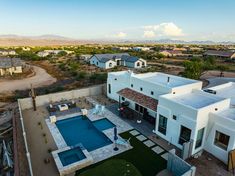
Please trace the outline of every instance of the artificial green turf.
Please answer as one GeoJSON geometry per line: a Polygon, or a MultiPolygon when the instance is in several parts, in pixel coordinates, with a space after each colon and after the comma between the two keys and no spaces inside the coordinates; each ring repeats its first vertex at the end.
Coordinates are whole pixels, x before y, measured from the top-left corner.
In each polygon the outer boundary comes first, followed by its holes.
{"type": "MultiPolygon", "coordinates": [[[[105,160],[106,161],[113,159],[121,159],[131,163],[135,166],[142,175],[143,176],[154,176],[162,170],[167,168],[167,162],[159,155],[158,155],[145,145],[133,136],[127,132],[121,134],[119,135],[125,139],[129,139],[131,136],[131,138],[130,142],[133,147],[134,148],[125,152],[105,160]]],[[[80,173],[95,167],[105,162],[103,161],[102,161],[78,171],[76,175],[81,176],[80,173]]],[[[105,167],[101,169],[105,170],[105,167]]],[[[113,171],[113,173],[115,169],[114,167],[113,171]]]]}
{"type": "Polygon", "coordinates": [[[91,169],[85,171],[78,176],[142,176],[139,171],[135,168],[135,166],[130,163],[125,161],[126,160],[114,159],[110,159],[99,165],[91,169]]]}

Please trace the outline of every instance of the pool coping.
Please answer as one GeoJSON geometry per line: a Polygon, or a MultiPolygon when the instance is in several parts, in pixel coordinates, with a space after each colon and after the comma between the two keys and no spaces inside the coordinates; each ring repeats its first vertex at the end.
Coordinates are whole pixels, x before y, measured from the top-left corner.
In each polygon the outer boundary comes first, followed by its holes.
{"type": "MultiPolygon", "coordinates": [[[[112,128],[101,131],[101,132],[112,141],[112,144],[107,145],[89,152],[84,148],[89,154],[91,156],[92,160],[89,165],[102,161],[111,157],[129,150],[133,148],[131,145],[127,146],[122,146],[118,145],[119,150],[115,151],[114,148],[115,147],[114,140],[114,132],[113,128],[112,128]]],[[[88,119],[92,122],[96,121],[97,120],[105,119],[105,118],[115,125],[119,134],[130,130],[134,128],[121,119],[106,108],[105,108],[102,114],[93,114],[94,110],[95,109],[89,109],[87,115],[86,115],[88,119]]],[[[61,152],[66,150],[71,149],[71,147],[67,145],[62,135],[57,127],[55,123],[51,123],[48,116],[45,120],[47,125],[49,129],[58,148],[58,150],[52,152],[52,153],[61,152]]],[[[76,116],[83,115],[81,114],[83,113],[79,112],[77,113],[69,114],[64,116],[60,116],[56,117],[57,121],[72,118],[76,116]]],[[[60,173],[61,174],[63,174],[64,170],[61,166],[63,166],[61,162],[59,156],[58,157],[54,154],[55,155],[52,154],[54,158],[56,163],[61,163],[57,166],[60,173]]],[[[79,164],[80,163],[76,162],[64,167],[69,168],[67,167],[71,165],[72,168],[76,167],[73,165],[77,165],[77,170],[82,168],[79,168],[79,164]]],[[[73,170],[73,169],[67,169],[71,171],[70,174],[73,170]]],[[[118,138],[122,138],[122,137],[118,135],[118,138]]],[[[65,168],[65,172],[68,173],[66,170],[65,168]]],[[[84,167],[88,166],[88,165],[84,166],[84,167]]]]}
{"type": "Polygon", "coordinates": [[[68,165],[64,166],[63,165],[60,159],[59,154],[59,153],[73,149],[75,148],[73,147],[68,146],[64,148],[62,148],[52,152],[52,155],[56,164],[57,168],[58,169],[61,176],[67,175],[72,173],[76,171],[77,170],[81,169],[90,165],[93,164],[93,159],[89,152],[85,149],[82,149],[80,148],[83,153],[85,156],[85,158],[76,162],[74,162],[68,165]]]}

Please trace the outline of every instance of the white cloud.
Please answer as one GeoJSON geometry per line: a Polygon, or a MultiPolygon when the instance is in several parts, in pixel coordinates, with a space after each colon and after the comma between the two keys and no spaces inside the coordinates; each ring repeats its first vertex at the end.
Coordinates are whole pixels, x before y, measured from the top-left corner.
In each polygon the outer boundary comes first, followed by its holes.
{"type": "Polygon", "coordinates": [[[123,32],[120,32],[116,34],[113,36],[116,38],[124,38],[128,35],[127,34],[123,32]]]}
{"type": "MultiPolygon", "coordinates": [[[[162,36],[175,37],[184,36],[182,29],[175,24],[171,22],[169,23],[163,23],[156,25],[144,26],[143,28],[148,31],[153,31],[158,36],[162,36]]],[[[144,33],[146,32],[145,30],[144,33]]]]}
{"type": "Polygon", "coordinates": [[[154,31],[150,30],[146,30],[145,32],[144,30],[144,34],[143,37],[146,38],[154,38],[156,36],[154,31]]]}

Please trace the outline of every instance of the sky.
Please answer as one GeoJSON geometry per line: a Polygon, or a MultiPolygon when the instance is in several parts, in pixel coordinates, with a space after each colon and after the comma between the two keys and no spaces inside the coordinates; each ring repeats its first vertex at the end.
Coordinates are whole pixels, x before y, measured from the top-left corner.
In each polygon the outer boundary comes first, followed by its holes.
{"type": "Polygon", "coordinates": [[[0,35],[5,35],[12,34],[28,36],[51,35],[59,35],[76,39],[131,40],[154,40],[167,39],[184,40],[188,41],[193,40],[234,41],[235,41],[235,14],[234,10],[235,4],[235,0],[0,0],[0,35]]]}

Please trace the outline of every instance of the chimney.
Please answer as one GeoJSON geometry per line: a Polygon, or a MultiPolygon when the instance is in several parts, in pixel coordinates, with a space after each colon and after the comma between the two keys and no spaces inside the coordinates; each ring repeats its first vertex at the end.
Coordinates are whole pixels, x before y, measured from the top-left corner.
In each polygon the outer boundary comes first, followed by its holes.
{"type": "Polygon", "coordinates": [[[170,81],[170,77],[168,75],[167,79],[167,83],[168,85],[170,81]]]}

